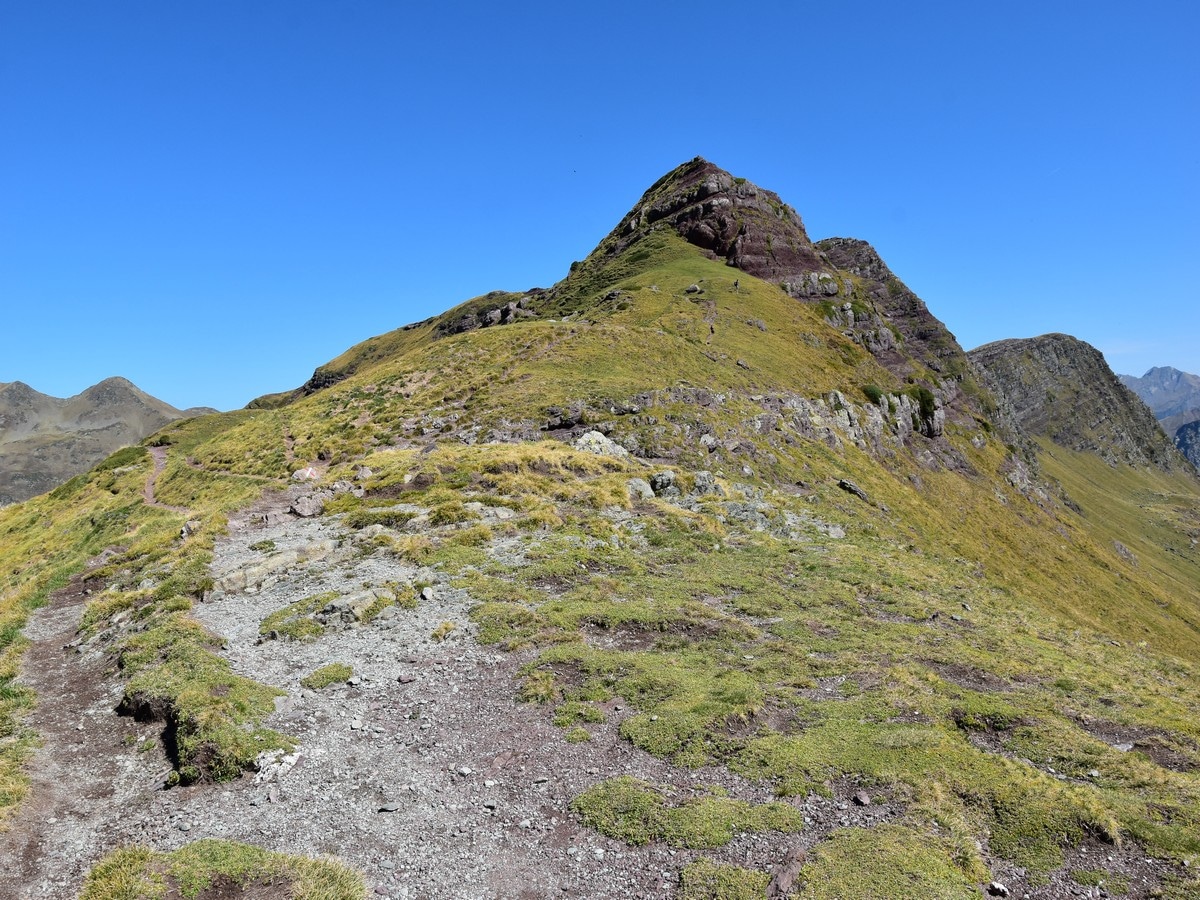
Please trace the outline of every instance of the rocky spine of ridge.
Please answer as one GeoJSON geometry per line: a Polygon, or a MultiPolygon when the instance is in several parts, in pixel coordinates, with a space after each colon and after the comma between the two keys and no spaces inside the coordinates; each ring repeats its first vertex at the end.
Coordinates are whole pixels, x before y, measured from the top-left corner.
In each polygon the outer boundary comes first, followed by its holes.
{"type": "Polygon", "coordinates": [[[810,241],[800,216],[776,194],[735,176],[698,156],[655,182],[596,250],[606,256],[619,255],[655,228],[668,227],[710,256],[755,277],[778,284],[792,296],[828,297],[837,295],[842,287],[833,268],[810,241]]]}
{"type": "Polygon", "coordinates": [[[667,227],[708,255],[746,273],[778,285],[792,297],[828,304],[828,321],[866,349],[899,378],[929,389],[937,410],[926,410],[921,431],[931,438],[941,434],[945,419],[965,424],[986,413],[985,404],[965,394],[962,383],[974,373],[960,344],[919,298],[893,274],[868,242],[848,238],[833,238],[812,243],[798,213],[778,196],[697,156],[658,180],[588,258],[613,257],[629,250],[653,230],[667,227]]]}
{"type": "Polygon", "coordinates": [[[903,369],[907,360],[918,360],[940,375],[950,377],[962,375],[969,367],[966,354],[946,326],[929,311],[925,303],[892,273],[874,248],[867,241],[851,238],[828,238],[815,244],[834,267],[859,278],[864,296],[851,296],[834,312],[833,321],[851,331],[857,340],[893,371],[903,369]],[[865,310],[861,300],[870,300],[865,310]]]}
{"type": "Polygon", "coordinates": [[[1171,473],[1191,468],[1162,430],[1148,407],[1115,376],[1097,349],[1067,334],[1049,334],[1034,338],[1002,340],[976,348],[968,354],[993,392],[1002,395],[1010,405],[1021,429],[1030,435],[1044,437],[1068,449],[1094,453],[1113,465],[1153,466],[1171,473]]]}
{"type": "Polygon", "coordinates": [[[0,385],[0,505],[14,503],[44,492],[85,471],[121,447],[134,444],[171,421],[215,411],[204,407],[182,411],[144,392],[122,377],[111,377],[72,397],[63,399],[43,394],[20,381],[0,385]]]}

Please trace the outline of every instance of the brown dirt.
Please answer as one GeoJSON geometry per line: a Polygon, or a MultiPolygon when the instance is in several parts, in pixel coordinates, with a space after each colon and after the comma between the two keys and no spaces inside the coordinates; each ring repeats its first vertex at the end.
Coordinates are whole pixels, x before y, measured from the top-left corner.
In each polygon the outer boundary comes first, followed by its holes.
{"type": "MultiPolygon", "coordinates": [[[[243,885],[225,876],[221,876],[195,896],[197,900],[288,900],[292,895],[291,890],[292,882],[288,880],[256,880],[243,885]]],[[[177,886],[171,886],[166,896],[166,900],[182,900],[183,895],[177,886]]]]}
{"type": "Polygon", "coordinates": [[[1143,753],[1159,766],[1178,772],[1191,772],[1198,768],[1195,759],[1189,754],[1174,746],[1170,735],[1160,730],[1088,719],[1080,722],[1080,726],[1094,737],[1108,744],[1143,753]]]}
{"type": "Polygon", "coordinates": [[[50,596],[48,605],[35,613],[25,631],[32,642],[24,658],[20,682],[37,692],[37,704],[25,723],[39,734],[42,744],[28,768],[31,779],[29,793],[0,837],[0,859],[5,860],[5,878],[0,879],[0,900],[23,900],[51,895],[51,885],[68,881],[78,885],[99,851],[112,848],[92,798],[104,798],[105,803],[156,791],[169,768],[158,751],[139,754],[132,748],[143,739],[140,725],[112,714],[121,694],[106,654],[72,648],[83,607],[92,588],[82,575],[50,596]],[[77,846],[58,846],[56,823],[69,820],[79,826],[72,833],[88,833],[88,841],[77,846]]]}

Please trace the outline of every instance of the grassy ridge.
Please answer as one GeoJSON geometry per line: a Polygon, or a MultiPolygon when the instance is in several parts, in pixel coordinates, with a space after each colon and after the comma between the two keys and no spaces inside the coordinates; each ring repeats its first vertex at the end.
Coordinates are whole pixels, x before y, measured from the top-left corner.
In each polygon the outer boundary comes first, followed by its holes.
{"type": "MultiPolygon", "coordinates": [[[[1027,497],[1005,479],[1012,454],[984,419],[950,422],[943,442],[868,454],[845,439],[806,437],[810,425],[776,401],[842,391],[843,412],[859,416],[921,386],[899,382],[809,305],[704,257],[671,236],[652,235],[625,257],[586,260],[550,297],[546,318],[434,339],[434,323],[373,339],[330,364],[345,380],[289,404],[171,424],[152,440],[169,450],[156,495],[202,523],[186,541],[177,536],[184,517],[140,501],[151,460],[138,448],[45,497],[0,513],[2,693],[10,728],[2,777],[12,778],[29,744],[15,718],[30,699],[11,685],[24,617],[46,592],[106,546],[120,548],[98,573],[111,581],[84,621],[124,661],[129,701],[161,705],[177,718],[180,778],[230,777],[282,737],[257,726],[271,706],[270,690],[233,676],[186,612],[206,585],[208,561],[226,515],[313,460],[331,464],[330,480],[370,466],[367,499],[344,495],[328,507],[349,528],[386,523],[376,548],[449,571],[478,602],[473,614],[483,641],[532,651],[521,696],[545,704],[567,740],[587,740],[607,701],[620,696],[635,712],[621,724],[622,738],[679,766],[718,765],[771,785],[781,797],[828,791],[844,780],[873,785],[903,810],[865,845],[859,833],[837,832],[816,850],[806,870],[811,896],[898,896],[916,884],[930,896],[967,896],[994,856],[1013,860],[1044,878],[1084,836],[1135,841],[1173,859],[1200,853],[1200,704],[1194,660],[1200,659],[1200,563],[1188,536],[1200,514],[1195,481],[1116,469],[1045,446],[1044,467],[1084,509],[1082,517],[1049,497],[1027,497]],[[632,500],[625,483],[652,472],[639,462],[589,456],[549,440],[485,444],[491,436],[532,437],[562,408],[672,467],[685,494],[701,469],[714,471],[723,492],[680,503],[632,500]],[[473,520],[464,500],[507,505],[519,514],[498,533],[522,544],[522,565],[500,565],[486,550],[497,533],[473,520]],[[405,496],[431,510],[428,533],[402,534],[403,520],[375,507],[408,478],[405,496]],[[896,875],[864,874],[866,856],[880,852],[896,875]],[[1113,748],[1115,732],[1137,737],[1133,753],[1113,748]],[[869,502],[837,487],[851,477],[869,502]]],[[[614,836],[706,846],[738,830],[787,822],[720,797],[668,801],[655,785],[617,783],[577,802],[585,821],[614,836]]],[[[684,873],[687,896],[734,877],[716,864],[684,873]]]]}

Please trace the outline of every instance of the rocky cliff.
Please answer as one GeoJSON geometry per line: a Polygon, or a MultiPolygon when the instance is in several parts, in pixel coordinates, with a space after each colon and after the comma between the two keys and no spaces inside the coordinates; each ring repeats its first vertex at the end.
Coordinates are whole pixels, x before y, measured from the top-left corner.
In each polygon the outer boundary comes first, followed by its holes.
{"type": "Polygon", "coordinates": [[[1042,436],[1070,449],[1093,452],[1112,464],[1151,465],[1169,472],[1189,468],[1187,463],[1162,431],[1148,407],[1113,374],[1100,352],[1088,344],[1065,334],[1049,334],[1034,338],[1004,340],[982,346],[968,353],[993,391],[1003,395],[1011,406],[1021,429],[1034,436],[1042,436]]]}
{"type": "Polygon", "coordinates": [[[110,377],[72,397],[63,399],[43,394],[20,381],[0,385],[0,504],[13,503],[43,493],[75,475],[84,472],[118,448],[133,444],[175,419],[214,411],[206,409],[180,410],[143,392],[125,378],[110,377]]]}
{"type": "Polygon", "coordinates": [[[835,296],[840,289],[834,270],[810,241],[800,216],[773,192],[760,188],[743,178],[738,178],[699,157],[683,164],[654,183],[599,247],[605,255],[619,255],[657,227],[668,226],[691,244],[703,250],[710,258],[721,260],[746,273],[780,285],[793,296],[835,296]]]}

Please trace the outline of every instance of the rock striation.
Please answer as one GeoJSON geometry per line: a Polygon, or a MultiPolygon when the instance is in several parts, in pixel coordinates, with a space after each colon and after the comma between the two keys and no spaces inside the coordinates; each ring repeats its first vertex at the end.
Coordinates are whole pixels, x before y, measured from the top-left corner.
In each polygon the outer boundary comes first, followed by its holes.
{"type": "Polygon", "coordinates": [[[776,194],[734,176],[698,156],[656,181],[599,247],[605,255],[619,255],[655,228],[667,226],[711,257],[747,273],[780,285],[792,296],[824,297],[837,295],[841,288],[836,273],[810,240],[799,215],[776,194]]]}
{"type": "Polygon", "coordinates": [[[989,387],[1008,401],[1020,427],[1029,435],[1045,437],[1069,449],[1095,453],[1111,464],[1148,465],[1170,472],[1191,468],[1160,428],[1149,408],[1112,373],[1099,350],[1082,341],[1064,334],[1050,334],[1028,339],[1010,339],[984,345],[969,352],[970,359],[983,374],[989,387]]]}

